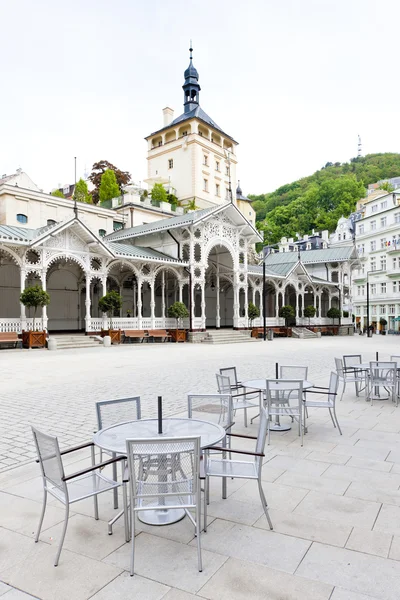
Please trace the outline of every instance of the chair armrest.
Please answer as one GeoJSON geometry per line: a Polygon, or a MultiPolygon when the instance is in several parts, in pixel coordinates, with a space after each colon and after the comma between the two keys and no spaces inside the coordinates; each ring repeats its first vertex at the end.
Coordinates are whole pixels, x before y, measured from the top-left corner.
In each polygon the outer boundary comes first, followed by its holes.
{"type": "Polygon", "coordinates": [[[304,393],[315,393],[321,395],[332,395],[336,396],[338,394],[335,392],[322,392],[315,390],[305,390],[304,393]]]}
{"type": "Polygon", "coordinates": [[[226,427],[225,426],[225,430],[227,433],[225,434],[230,435],[234,435],[232,434],[231,434],[227,431],[230,429],[235,425],[235,422],[232,423],[232,424],[226,427]]]}
{"type": "Polygon", "coordinates": [[[236,394],[232,394],[232,399],[237,398],[241,396],[246,396],[251,394],[255,394],[260,392],[261,391],[256,389],[252,390],[249,389],[249,391],[242,393],[236,394]]]}
{"type": "Polygon", "coordinates": [[[78,450],[83,449],[87,447],[93,446],[95,444],[92,442],[88,442],[74,447],[69,448],[60,452],[61,455],[67,454],[78,450]]]}
{"type": "Polygon", "coordinates": [[[114,463],[122,460],[126,460],[126,457],[122,456],[120,457],[114,458],[92,466],[69,475],[63,477],[61,480],[66,481],[91,472],[99,469],[114,463]]]}
{"type": "Polygon", "coordinates": [[[204,460],[202,455],[200,458],[200,467],[199,478],[202,480],[206,478],[204,460]]]}
{"type": "MultiPolygon", "coordinates": [[[[324,389],[329,390],[329,388],[328,387],[318,386],[312,386],[312,389],[324,389]]],[[[308,390],[303,390],[306,391],[308,390]]]]}
{"type": "Polygon", "coordinates": [[[234,450],[234,449],[215,446],[211,446],[203,448],[203,450],[215,450],[224,451],[230,453],[242,454],[247,455],[264,457],[265,455],[264,453],[260,453],[252,452],[241,450],[234,450]]]}
{"type": "Polygon", "coordinates": [[[227,431],[227,435],[231,436],[232,437],[237,437],[241,438],[252,439],[256,440],[258,438],[255,436],[251,436],[239,434],[232,434],[228,432],[227,431]]]}

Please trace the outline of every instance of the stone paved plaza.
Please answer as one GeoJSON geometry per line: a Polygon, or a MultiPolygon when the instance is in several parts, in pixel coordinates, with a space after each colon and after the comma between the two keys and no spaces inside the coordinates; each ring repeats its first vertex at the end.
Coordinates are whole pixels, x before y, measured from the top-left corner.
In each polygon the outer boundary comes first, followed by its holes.
{"type": "MultiPolygon", "coordinates": [[[[64,515],[62,505],[51,499],[38,545],[32,540],[39,519],[42,496],[38,464],[32,462],[34,453],[29,424],[59,436],[62,447],[89,440],[95,429],[94,401],[140,394],[144,417],[155,415],[157,395],[163,395],[166,412],[171,414],[185,411],[188,390],[215,391],[215,373],[221,366],[237,365],[241,379],[273,376],[276,363],[309,365],[309,380],[318,385],[326,385],[336,356],[361,352],[365,361],[374,359],[377,350],[381,359],[400,353],[398,337],[350,338],[325,338],[310,340],[278,339],[266,342],[214,346],[153,344],[52,352],[42,351],[0,351],[2,376],[0,415],[0,582],[0,598],[22,600],[33,596],[45,600],[120,600],[130,598],[149,600],[187,600],[198,598],[213,600],[273,599],[278,600],[398,600],[400,587],[400,411],[387,400],[370,405],[349,386],[337,412],[344,436],[337,434],[326,410],[310,410],[309,429],[301,449],[296,427],[285,433],[273,433],[264,459],[263,484],[275,530],[269,532],[254,482],[228,480],[228,500],[221,500],[219,482],[212,487],[207,534],[202,534],[203,572],[198,574],[193,527],[187,518],[167,527],[138,526],[135,578],[129,576],[129,545],[125,543],[122,523],[118,523],[112,536],[107,536],[107,520],[115,513],[110,492],[100,496],[100,521],[94,521],[92,500],[74,504],[59,567],[52,567],[64,515]]],[[[68,456],[68,468],[74,472],[89,463],[87,450],[68,456]]],[[[258,421],[245,430],[240,413],[236,418],[235,431],[255,435],[258,421]]],[[[234,445],[242,449],[252,449],[252,444],[243,439],[234,445]]]]}

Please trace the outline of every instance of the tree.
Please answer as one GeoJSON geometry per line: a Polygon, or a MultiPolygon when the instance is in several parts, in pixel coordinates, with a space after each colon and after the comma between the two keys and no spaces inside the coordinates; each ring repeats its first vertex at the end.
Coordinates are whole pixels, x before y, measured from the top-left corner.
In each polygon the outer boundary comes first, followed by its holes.
{"type": "Polygon", "coordinates": [[[287,328],[289,324],[289,321],[295,317],[295,312],[294,308],[290,305],[285,305],[281,307],[279,311],[279,315],[280,317],[285,319],[285,324],[287,328]]]}
{"type": "Polygon", "coordinates": [[[335,319],[340,319],[341,315],[341,311],[337,308],[335,307],[331,307],[327,312],[327,317],[332,319],[333,321],[333,325],[335,319]]]}
{"type": "Polygon", "coordinates": [[[97,204],[99,201],[99,192],[101,181],[102,175],[108,170],[114,171],[118,186],[119,186],[119,193],[116,194],[116,196],[122,195],[123,191],[123,186],[127,185],[131,180],[131,176],[129,172],[122,171],[112,164],[105,160],[102,160],[98,162],[93,164],[92,168],[92,172],[88,179],[93,183],[95,189],[92,193],[93,204],[97,204]]]}
{"type": "Polygon", "coordinates": [[[51,192],[52,197],[53,196],[61,198],[65,198],[65,196],[61,190],[57,189],[51,192]]]}
{"type": "Polygon", "coordinates": [[[189,313],[187,308],[185,304],[181,302],[177,301],[171,305],[168,310],[168,317],[176,319],[176,330],[178,330],[179,322],[182,324],[182,319],[189,317],[189,313]]]}
{"type": "Polygon", "coordinates": [[[385,333],[385,328],[387,324],[387,320],[385,318],[381,317],[379,321],[379,322],[381,326],[381,332],[384,333],[385,333]]]}
{"type": "Polygon", "coordinates": [[[186,204],[185,208],[185,212],[186,214],[189,210],[194,211],[199,209],[199,208],[196,204],[195,198],[194,198],[186,204]]]}
{"type": "Polygon", "coordinates": [[[77,202],[81,202],[91,204],[93,203],[91,194],[89,194],[88,187],[85,181],[81,178],[77,183],[74,190],[73,199],[77,201],[77,202]]]}
{"type": "Polygon", "coordinates": [[[25,307],[29,308],[34,308],[33,321],[33,329],[35,332],[35,324],[37,309],[39,307],[47,306],[50,302],[50,297],[48,293],[42,289],[39,285],[35,285],[27,288],[21,293],[20,297],[20,301],[25,307]]]}
{"type": "Polygon", "coordinates": [[[309,319],[309,326],[310,324],[310,319],[314,317],[316,313],[316,309],[313,305],[309,305],[305,307],[303,313],[304,317],[305,317],[309,319]]]}
{"type": "Polygon", "coordinates": [[[167,193],[164,187],[161,183],[155,183],[151,191],[151,198],[153,201],[160,202],[166,202],[168,201],[167,197],[167,193]]]}
{"type": "Polygon", "coordinates": [[[379,189],[387,191],[389,193],[394,191],[394,187],[387,181],[385,181],[380,184],[379,189]]]}
{"type": "Polygon", "coordinates": [[[250,324],[250,328],[251,327],[254,320],[260,316],[260,309],[254,304],[250,302],[248,305],[248,316],[250,324]]]}
{"type": "Polygon", "coordinates": [[[99,191],[99,200],[101,204],[116,197],[120,196],[120,189],[118,185],[115,173],[111,169],[105,171],[101,178],[101,181],[99,191]]]}
{"type": "Polygon", "coordinates": [[[109,327],[111,331],[113,328],[112,319],[114,315],[115,311],[119,311],[122,305],[122,297],[114,289],[104,296],[100,298],[98,304],[99,310],[103,312],[108,314],[109,320],[109,327]]]}

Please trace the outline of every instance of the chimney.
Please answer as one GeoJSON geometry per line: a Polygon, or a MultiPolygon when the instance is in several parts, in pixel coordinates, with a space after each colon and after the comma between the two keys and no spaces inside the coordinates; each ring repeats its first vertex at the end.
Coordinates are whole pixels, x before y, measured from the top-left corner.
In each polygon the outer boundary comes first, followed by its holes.
{"type": "Polygon", "coordinates": [[[328,241],[329,239],[329,231],[327,230],[323,230],[321,233],[321,237],[323,241],[328,241]]]}
{"type": "Polygon", "coordinates": [[[163,109],[163,111],[164,127],[168,126],[173,120],[174,116],[174,110],[168,107],[167,107],[163,109]]]}

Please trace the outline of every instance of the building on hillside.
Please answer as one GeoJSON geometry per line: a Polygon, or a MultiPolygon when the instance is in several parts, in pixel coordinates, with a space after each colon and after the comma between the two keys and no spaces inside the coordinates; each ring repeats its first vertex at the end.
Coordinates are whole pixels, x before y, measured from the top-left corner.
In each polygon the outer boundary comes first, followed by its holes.
{"type": "Polygon", "coordinates": [[[361,218],[356,222],[356,244],[361,263],[353,274],[354,289],[353,293],[356,322],[362,327],[372,324],[377,331],[381,328],[379,324],[381,317],[387,321],[389,330],[399,330],[400,312],[400,190],[374,197],[362,206],[360,214],[361,218]],[[367,320],[367,288],[369,284],[369,324],[367,320]]]}
{"type": "Polygon", "coordinates": [[[156,183],[161,183],[175,194],[184,205],[194,201],[196,207],[203,208],[223,204],[228,201],[236,202],[233,192],[236,186],[236,167],[237,163],[236,150],[238,143],[218,125],[200,106],[200,92],[199,75],[193,64],[191,47],[189,65],[184,74],[184,112],[174,119],[174,110],[168,107],[163,110],[164,122],[163,126],[146,137],[148,144],[148,176],[146,180],[150,188],[156,183]]]}

